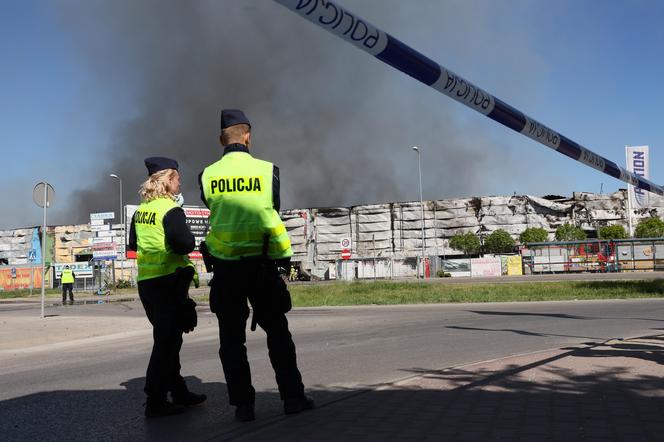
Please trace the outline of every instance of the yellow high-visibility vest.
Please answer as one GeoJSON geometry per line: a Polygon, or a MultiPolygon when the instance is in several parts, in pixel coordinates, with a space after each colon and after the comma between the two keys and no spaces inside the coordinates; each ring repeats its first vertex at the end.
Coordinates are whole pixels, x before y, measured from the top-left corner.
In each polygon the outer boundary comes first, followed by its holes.
{"type": "Polygon", "coordinates": [[[273,175],[273,163],[253,158],[249,153],[236,151],[227,153],[218,161],[207,167],[203,172],[201,179],[205,199],[210,210],[209,229],[206,239],[206,244],[211,255],[222,260],[238,260],[243,257],[259,256],[263,254],[264,242],[267,237],[267,256],[271,259],[278,259],[292,256],[291,244],[285,227],[278,213],[273,207],[272,181],[273,175]]]}
{"type": "Polygon", "coordinates": [[[74,283],[74,279],[73,272],[71,269],[63,269],[61,273],[61,282],[62,284],[69,283],[74,283]]]}
{"type": "Polygon", "coordinates": [[[163,224],[163,218],[168,211],[179,206],[171,199],[167,197],[161,197],[151,201],[142,203],[137,209],[134,215],[135,228],[137,239],[137,247],[138,281],[154,278],[171,274],[179,267],[193,266],[187,255],[182,255],[174,253],[167,244],[163,224]]]}

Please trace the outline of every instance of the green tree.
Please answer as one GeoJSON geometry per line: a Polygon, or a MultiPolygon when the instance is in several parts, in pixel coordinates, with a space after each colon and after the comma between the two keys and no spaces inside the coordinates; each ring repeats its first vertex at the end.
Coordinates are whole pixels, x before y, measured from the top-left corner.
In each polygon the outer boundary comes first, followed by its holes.
{"type": "Polygon", "coordinates": [[[492,253],[496,254],[501,253],[507,253],[512,252],[515,243],[509,233],[502,229],[498,229],[493,232],[487,236],[484,242],[484,250],[488,253],[492,253]]]}
{"type": "Polygon", "coordinates": [[[462,251],[465,255],[475,254],[479,252],[480,248],[480,241],[478,237],[474,234],[469,232],[464,234],[457,234],[452,237],[449,242],[450,247],[456,250],[462,251]]]}
{"type": "Polygon", "coordinates": [[[611,226],[604,226],[599,229],[599,239],[625,239],[629,237],[624,227],[619,225],[613,225],[611,226]]]}
{"type": "Polygon", "coordinates": [[[546,242],[548,238],[548,234],[547,230],[543,228],[534,227],[532,228],[528,228],[520,234],[519,239],[522,244],[534,243],[539,242],[546,242]]]}
{"type": "Polygon", "coordinates": [[[645,219],[641,220],[638,224],[635,231],[635,238],[656,238],[664,236],[664,221],[657,217],[652,217],[645,219]]]}
{"type": "Polygon", "coordinates": [[[562,225],[557,228],[555,233],[555,237],[557,241],[573,241],[586,239],[587,235],[582,229],[576,226],[567,223],[562,225]]]}

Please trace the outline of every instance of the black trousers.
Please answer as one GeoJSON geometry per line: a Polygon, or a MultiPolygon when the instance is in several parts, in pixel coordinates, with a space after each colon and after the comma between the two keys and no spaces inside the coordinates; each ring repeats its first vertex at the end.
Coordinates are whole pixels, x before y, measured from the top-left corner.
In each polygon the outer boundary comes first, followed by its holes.
{"type": "Polygon", "coordinates": [[[218,318],[220,341],[219,353],[227,385],[230,404],[235,406],[254,403],[255,390],[252,385],[250,368],[247,357],[246,342],[246,325],[249,314],[247,300],[251,303],[257,323],[266,333],[269,358],[274,371],[281,399],[296,399],[304,396],[304,388],[296,360],[296,349],[289,331],[283,303],[283,292],[286,288],[274,265],[266,265],[258,261],[226,261],[214,260],[214,275],[210,295],[210,307],[218,318]]]}
{"type": "Polygon", "coordinates": [[[181,394],[187,391],[186,383],[180,374],[181,369],[179,355],[182,344],[182,332],[179,319],[179,314],[184,301],[183,295],[175,290],[177,283],[176,276],[173,274],[138,282],[138,292],[148,318],[153,327],[153,347],[146,374],[146,381],[144,390],[148,397],[157,400],[166,400],[168,391],[174,394],[181,394]]]}
{"type": "Polygon", "coordinates": [[[62,283],[62,292],[63,304],[66,300],[67,296],[67,291],[69,294],[69,298],[72,303],[74,302],[73,293],[73,283],[62,283]]]}

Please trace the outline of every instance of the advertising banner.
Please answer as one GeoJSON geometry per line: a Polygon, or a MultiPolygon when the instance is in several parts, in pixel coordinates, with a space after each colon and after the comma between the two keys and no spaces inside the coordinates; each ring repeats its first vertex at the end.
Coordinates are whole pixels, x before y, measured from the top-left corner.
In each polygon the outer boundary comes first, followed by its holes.
{"type": "Polygon", "coordinates": [[[204,240],[208,230],[209,220],[208,222],[210,211],[204,207],[192,207],[184,206],[183,209],[186,216],[186,221],[195,238],[196,248],[193,252],[189,254],[190,258],[195,259],[202,259],[202,256],[198,250],[200,243],[204,240]]]}
{"type": "MultiPolygon", "coordinates": [[[[649,179],[649,146],[626,146],[626,152],[627,170],[634,173],[637,176],[649,179]]],[[[640,209],[647,208],[649,204],[648,192],[632,185],[628,185],[630,204],[632,209],[640,209]]]]}
{"type": "MultiPolygon", "coordinates": [[[[203,259],[198,249],[200,243],[204,240],[208,227],[209,209],[205,207],[195,206],[182,206],[185,213],[187,225],[189,226],[195,238],[196,248],[189,256],[192,259],[203,259]]],[[[134,214],[138,207],[137,205],[127,205],[126,208],[127,213],[126,214],[126,231],[130,232],[131,221],[134,214]]],[[[128,258],[135,258],[135,254],[128,252],[127,255],[128,258]]]]}
{"type": "Polygon", "coordinates": [[[518,254],[513,256],[507,256],[507,275],[522,275],[522,258],[518,254]]]}
{"type": "Polygon", "coordinates": [[[109,242],[100,243],[96,243],[91,246],[93,259],[98,260],[107,260],[117,259],[117,249],[114,243],[109,241],[109,242]]]}
{"type": "Polygon", "coordinates": [[[38,228],[34,228],[32,236],[32,246],[29,258],[33,264],[41,264],[42,254],[42,249],[40,237],[38,228]]]}
{"type": "Polygon", "coordinates": [[[501,276],[501,262],[499,257],[494,257],[490,258],[477,258],[471,259],[471,276],[482,276],[486,277],[495,276],[501,276]]]}
{"type": "Polygon", "coordinates": [[[21,289],[29,289],[31,285],[31,274],[34,282],[33,288],[41,288],[41,266],[35,266],[34,271],[29,267],[4,267],[0,269],[0,286],[3,290],[7,291],[21,289]]]}
{"type": "Polygon", "coordinates": [[[453,277],[467,277],[471,276],[470,265],[470,259],[447,259],[443,261],[443,268],[444,272],[449,273],[453,277]]]}

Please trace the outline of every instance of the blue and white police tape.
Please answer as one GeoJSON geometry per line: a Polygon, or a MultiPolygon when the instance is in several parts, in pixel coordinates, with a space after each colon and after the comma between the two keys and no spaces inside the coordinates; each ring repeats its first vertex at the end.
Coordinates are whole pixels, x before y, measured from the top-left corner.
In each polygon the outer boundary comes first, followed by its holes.
{"type": "Polygon", "coordinates": [[[664,196],[664,188],[619,166],[615,163],[597,154],[530,117],[430,59],[354,14],[327,0],[274,0],[292,11],[404,73],[515,131],[565,155],[604,173],[640,188],[664,196]]]}

